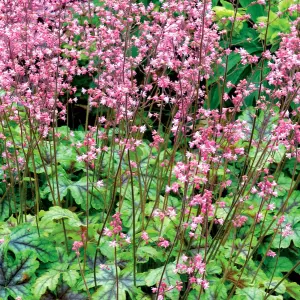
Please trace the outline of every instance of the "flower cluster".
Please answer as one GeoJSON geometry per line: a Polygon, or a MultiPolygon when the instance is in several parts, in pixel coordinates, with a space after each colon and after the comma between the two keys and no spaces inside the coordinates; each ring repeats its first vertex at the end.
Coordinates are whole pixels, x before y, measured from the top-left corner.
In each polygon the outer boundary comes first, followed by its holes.
{"type": "Polygon", "coordinates": [[[112,216],[112,220],[113,219],[110,223],[111,229],[107,228],[107,226],[104,230],[104,235],[109,237],[113,237],[113,240],[109,242],[109,246],[113,248],[117,247],[118,246],[122,246],[122,241],[123,241],[128,244],[130,244],[131,243],[130,238],[131,237],[123,233],[122,232],[122,225],[121,214],[118,212],[112,216]],[[118,239],[121,238],[121,241],[118,239]]]}
{"type": "Polygon", "coordinates": [[[186,274],[188,275],[190,284],[194,284],[199,285],[206,289],[210,286],[208,281],[204,279],[205,269],[206,269],[206,265],[201,255],[199,254],[198,254],[193,257],[188,258],[185,254],[181,257],[182,263],[176,265],[176,267],[174,271],[175,273],[186,274]]]}

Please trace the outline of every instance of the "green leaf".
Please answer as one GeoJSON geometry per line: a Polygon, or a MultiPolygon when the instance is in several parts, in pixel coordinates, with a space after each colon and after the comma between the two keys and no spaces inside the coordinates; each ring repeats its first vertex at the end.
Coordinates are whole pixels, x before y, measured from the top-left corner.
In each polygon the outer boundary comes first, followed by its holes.
{"type": "Polygon", "coordinates": [[[254,2],[251,0],[240,0],[240,5],[241,3],[242,7],[246,8],[246,14],[247,14],[251,15],[251,19],[255,22],[256,22],[258,17],[263,16],[265,16],[267,13],[264,8],[264,5],[255,4],[253,5],[249,5],[254,2]]]}
{"type": "MultiPolygon", "coordinates": [[[[243,75],[246,70],[247,72],[248,67],[247,65],[243,66],[243,65],[240,66],[235,68],[234,67],[232,71],[228,72],[228,74],[226,82],[230,82],[229,81],[234,84],[238,84],[241,79],[243,79],[244,75],[243,75]]],[[[233,89],[225,87],[225,92],[227,92],[227,93],[233,89]]]]}
{"type": "MultiPolygon", "coordinates": [[[[114,259],[114,251],[111,250],[111,247],[110,247],[108,242],[103,240],[100,242],[100,246],[101,254],[102,254],[109,259],[112,260],[114,259]]],[[[97,239],[99,235],[97,233],[97,239]]]]}
{"type": "Polygon", "coordinates": [[[76,151],[74,147],[66,146],[62,144],[59,144],[57,154],[57,161],[67,170],[71,168],[71,166],[77,163],[77,155],[76,151]]]}
{"type": "Polygon", "coordinates": [[[234,37],[232,43],[237,44],[242,48],[243,48],[250,54],[254,54],[258,56],[260,56],[260,54],[263,50],[262,43],[259,38],[259,34],[253,29],[244,24],[243,31],[243,35],[234,37]]]}
{"type": "Polygon", "coordinates": [[[146,258],[148,262],[148,258],[150,257],[155,260],[162,260],[163,258],[161,253],[157,251],[154,247],[148,246],[143,246],[138,248],[137,253],[138,257],[146,258]]]}
{"type": "Polygon", "coordinates": [[[291,237],[294,244],[297,248],[300,248],[300,223],[299,223],[293,227],[293,235],[291,237]]]}
{"type": "Polygon", "coordinates": [[[294,173],[294,169],[295,170],[299,171],[300,169],[300,164],[297,164],[296,159],[297,158],[290,158],[289,160],[288,158],[284,166],[284,169],[288,170],[290,175],[291,175],[294,173]]]}
{"type": "Polygon", "coordinates": [[[272,275],[275,269],[274,277],[275,276],[282,276],[282,272],[288,272],[293,267],[293,263],[286,257],[279,257],[278,260],[275,258],[271,258],[267,257],[264,263],[265,267],[264,266],[264,270],[267,276],[272,276],[272,275]]]}
{"type": "MultiPolygon", "coordinates": [[[[61,166],[59,169],[58,167],[58,184],[59,194],[61,199],[66,196],[68,191],[68,187],[72,184],[72,181],[68,179],[67,175],[61,166]]],[[[50,178],[50,182],[52,183],[53,181],[54,185],[54,187],[52,184],[53,190],[54,198],[53,200],[52,194],[48,185],[47,185],[42,194],[49,195],[48,197],[49,201],[58,201],[58,195],[57,191],[56,180],[55,175],[54,178],[50,178]]]]}
{"type": "Polygon", "coordinates": [[[290,177],[286,176],[282,173],[280,173],[280,175],[277,181],[278,186],[277,191],[278,189],[278,194],[279,196],[283,196],[287,194],[287,193],[293,185],[292,183],[292,179],[290,177]]]}
{"type": "Polygon", "coordinates": [[[30,289],[32,281],[35,277],[34,273],[39,266],[39,264],[34,253],[25,250],[21,252],[16,253],[14,261],[6,254],[2,248],[0,248],[0,299],[7,299],[9,295],[15,298],[17,296],[21,296],[23,300],[28,300],[32,299],[32,295],[30,289]]]}
{"type": "Polygon", "coordinates": [[[229,10],[234,10],[234,9],[233,5],[229,2],[222,0],[219,1],[221,2],[222,6],[229,10]]]}
{"type": "MultiPolygon", "coordinates": [[[[288,202],[285,211],[286,214],[290,214],[294,211],[296,215],[299,215],[300,201],[300,191],[294,191],[288,200],[288,202]]],[[[286,197],[280,197],[282,198],[277,198],[275,201],[277,207],[282,207],[282,206],[286,200],[286,197]]]]}
{"type": "MultiPolygon", "coordinates": [[[[279,117],[278,110],[276,109],[275,113],[273,113],[269,111],[260,111],[258,114],[253,107],[249,107],[244,110],[244,111],[241,117],[240,118],[241,120],[245,120],[248,124],[247,124],[250,130],[251,131],[254,124],[254,119],[256,118],[255,126],[253,134],[253,138],[255,141],[268,140],[271,138],[271,133],[274,128],[274,124],[277,122],[279,117]]],[[[247,137],[249,140],[250,136],[250,132],[247,137]]],[[[266,144],[259,142],[263,145],[265,145],[266,144]]],[[[265,149],[263,148],[261,147],[261,149],[265,149]]],[[[256,149],[253,150],[256,151],[256,149]]]]}
{"type": "MultiPolygon", "coordinates": [[[[108,300],[117,299],[117,285],[116,283],[118,279],[118,292],[119,299],[126,299],[126,292],[128,292],[134,300],[134,297],[133,272],[125,269],[122,272],[118,267],[118,277],[117,279],[116,273],[116,269],[114,265],[109,265],[109,269],[100,269],[96,274],[96,278],[98,286],[101,286],[93,297],[93,299],[97,299],[108,300]]],[[[94,279],[94,274],[90,273],[85,278],[88,288],[91,288],[95,286],[94,279]]],[[[141,286],[145,284],[141,274],[137,274],[137,281],[136,279],[137,286],[141,286]]],[[[77,287],[79,289],[84,289],[85,287],[84,283],[82,280],[77,287]]]]}
{"type": "MultiPolygon", "coordinates": [[[[218,107],[219,107],[220,103],[220,96],[221,98],[220,88],[219,84],[214,84],[210,90],[209,95],[210,102],[209,103],[209,107],[207,108],[214,109],[218,107]]],[[[206,101],[205,103],[207,103],[206,101]]]]}
{"type": "Polygon", "coordinates": [[[97,6],[103,6],[105,2],[103,1],[97,0],[93,0],[94,5],[97,6]]]}
{"type": "Polygon", "coordinates": [[[125,290],[122,290],[118,289],[118,294],[116,289],[114,290],[111,285],[104,285],[97,289],[96,293],[93,294],[92,299],[95,300],[101,299],[104,300],[109,300],[113,299],[126,300],[126,295],[125,290]]]}
{"type": "Polygon", "coordinates": [[[68,190],[70,191],[72,196],[77,204],[80,204],[83,209],[85,210],[87,209],[86,205],[87,195],[88,192],[89,196],[89,209],[90,207],[91,203],[94,208],[99,209],[101,208],[103,204],[103,200],[101,199],[100,194],[97,190],[97,189],[92,187],[92,183],[89,182],[88,187],[87,189],[87,177],[82,177],[79,181],[75,182],[73,182],[68,186],[68,190]]]}
{"type": "MultiPolygon", "coordinates": [[[[125,199],[122,204],[122,221],[125,227],[130,228],[132,227],[133,221],[133,215],[132,211],[133,211],[132,205],[132,201],[125,199]]],[[[139,200],[140,198],[136,199],[135,200],[135,216],[136,220],[138,220],[141,213],[141,210],[139,200]]]]}
{"type": "MultiPolygon", "coordinates": [[[[264,79],[267,74],[268,74],[269,70],[269,68],[267,63],[266,60],[263,64],[263,71],[261,71],[261,64],[255,66],[252,73],[246,78],[248,82],[250,82],[254,84],[257,88],[257,90],[256,90],[249,95],[244,98],[244,106],[248,107],[252,105],[253,103],[253,99],[257,99],[259,93],[258,90],[260,80],[261,72],[264,79]]],[[[263,112],[260,113],[261,119],[261,124],[258,124],[260,129],[265,127],[266,125],[268,130],[274,123],[275,125],[275,118],[278,118],[278,116],[273,117],[271,114],[266,114],[263,112]]]]}
{"type": "MultiPolygon", "coordinates": [[[[170,285],[174,286],[176,285],[176,281],[180,281],[180,277],[179,274],[174,273],[175,266],[176,265],[172,263],[167,265],[165,271],[163,275],[163,282],[165,282],[169,287],[170,285]]],[[[148,274],[145,279],[146,285],[149,286],[154,286],[158,284],[160,280],[164,267],[160,267],[160,268],[150,270],[148,274]]],[[[174,289],[170,291],[165,294],[172,299],[178,299],[179,295],[179,294],[178,290],[174,289]]]]}
{"type": "Polygon", "coordinates": [[[57,253],[51,241],[43,237],[39,237],[37,229],[33,227],[28,224],[23,224],[13,229],[9,239],[8,248],[16,254],[21,251],[32,250],[37,256],[40,260],[44,262],[53,261],[57,259],[57,253]]]}
{"type": "Polygon", "coordinates": [[[203,299],[208,300],[217,299],[219,300],[223,300],[227,299],[227,291],[226,286],[220,281],[222,280],[217,280],[219,281],[216,281],[205,291],[203,299]]]}
{"type": "Polygon", "coordinates": [[[79,142],[81,142],[84,138],[85,137],[84,128],[81,129],[83,130],[76,130],[72,132],[74,134],[70,135],[70,128],[67,126],[61,126],[57,128],[57,130],[61,135],[61,137],[63,141],[67,140],[66,144],[70,145],[79,142]]]}
{"type": "MultiPolygon", "coordinates": [[[[230,73],[234,70],[239,63],[241,59],[240,55],[234,52],[231,52],[228,57],[227,73],[229,74],[230,73]]],[[[216,69],[214,76],[207,81],[209,85],[218,81],[220,76],[224,76],[225,71],[225,67],[221,66],[223,65],[218,65],[218,67],[216,69]]],[[[226,58],[224,57],[222,62],[224,63],[226,62],[226,58]]],[[[225,92],[226,91],[229,89],[225,88],[225,92]]]]}
{"type": "MultiPolygon", "coordinates": [[[[198,289],[196,290],[197,289],[193,289],[189,292],[188,297],[187,299],[190,300],[198,300],[199,294],[200,293],[198,289]]],[[[205,293],[204,296],[205,298],[205,293]]],[[[202,294],[203,296],[203,293],[202,294]]]]}
{"type": "Polygon", "coordinates": [[[286,289],[284,282],[281,282],[278,287],[277,284],[281,281],[281,277],[276,278],[272,278],[271,276],[272,280],[270,283],[270,280],[266,281],[264,284],[265,288],[268,289],[272,289],[276,287],[275,291],[277,291],[275,292],[281,294],[285,293],[286,289]]]}
{"type": "Polygon", "coordinates": [[[286,237],[282,237],[281,235],[277,234],[274,239],[272,245],[272,247],[277,248],[287,248],[289,247],[291,242],[293,241],[294,245],[299,248],[300,246],[300,223],[298,223],[299,219],[299,216],[295,216],[291,215],[290,214],[289,219],[293,221],[289,223],[293,224],[292,225],[292,229],[293,233],[290,235],[286,237]]]}
{"type": "Polygon", "coordinates": [[[78,228],[81,226],[85,226],[79,219],[77,215],[69,210],[67,209],[62,208],[59,206],[54,206],[50,208],[48,212],[45,213],[43,217],[43,221],[50,221],[48,220],[55,221],[65,219],[67,219],[70,226],[72,226],[78,228]]]}
{"type": "Polygon", "coordinates": [[[81,293],[74,291],[68,286],[65,284],[61,285],[59,285],[56,290],[57,291],[52,292],[48,290],[46,292],[41,299],[46,300],[86,300],[88,299],[86,293],[81,293]]]}
{"type": "Polygon", "coordinates": [[[286,150],[286,149],[283,145],[279,145],[278,150],[273,152],[275,153],[273,155],[274,162],[279,164],[285,156],[286,150]]]}
{"type": "Polygon", "coordinates": [[[64,272],[63,273],[63,281],[65,281],[70,287],[74,287],[76,284],[80,276],[78,272],[75,270],[68,270],[64,272]]]}
{"type": "Polygon", "coordinates": [[[215,261],[210,261],[208,265],[206,267],[206,272],[208,275],[215,274],[221,274],[222,271],[221,264],[215,261]]]}
{"type": "MultiPolygon", "coordinates": [[[[261,286],[263,283],[264,282],[269,279],[263,270],[259,269],[257,273],[257,266],[259,265],[251,260],[247,263],[247,264],[245,268],[245,274],[246,284],[247,282],[247,278],[254,278],[253,284],[254,284],[257,286],[261,286]]],[[[241,261],[241,265],[245,263],[245,262],[244,258],[243,260],[239,260],[241,261]]]]}
{"type": "MultiPolygon", "coordinates": [[[[269,26],[268,25],[267,40],[267,44],[274,44],[278,42],[279,40],[279,33],[288,33],[290,30],[290,26],[291,26],[289,18],[279,18],[276,13],[270,11],[269,26]]],[[[260,39],[264,40],[266,35],[266,30],[267,26],[261,27],[263,26],[258,26],[257,30],[260,34],[260,39]]],[[[257,22],[263,22],[266,24],[268,20],[268,18],[264,16],[257,18],[257,22]]]]}
{"type": "Polygon", "coordinates": [[[280,12],[284,12],[286,10],[292,5],[296,2],[292,0],[283,0],[278,3],[278,8],[280,12]]]}
{"type": "Polygon", "coordinates": [[[255,22],[257,22],[258,18],[262,16],[266,16],[267,13],[266,12],[264,9],[264,6],[256,4],[254,5],[252,5],[247,8],[246,13],[251,15],[251,19],[255,22]]]}
{"type": "Polygon", "coordinates": [[[54,291],[58,284],[58,283],[60,276],[60,272],[59,272],[56,270],[50,270],[37,279],[34,285],[33,291],[35,296],[38,297],[42,296],[46,291],[48,289],[52,291],[54,291]]]}
{"type": "Polygon", "coordinates": [[[149,300],[154,299],[151,297],[152,295],[147,294],[140,289],[142,288],[136,288],[135,291],[135,299],[138,300],[149,300]]]}
{"type": "Polygon", "coordinates": [[[241,299],[248,300],[263,300],[265,292],[261,289],[259,289],[255,287],[246,287],[248,288],[241,289],[237,289],[236,294],[244,297],[241,299]]]}
{"type": "Polygon", "coordinates": [[[9,201],[4,199],[2,199],[2,201],[0,203],[0,221],[5,221],[9,216],[9,201]]]}
{"type": "MultiPolygon", "coordinates": [[[[89,194],[89,198],[91,203],[89,203],[89,209],[91,204],[94,208],[99,209],[103,206],[103,202],[100,196],[100,192],[94,187],[93,189],[93,183],[89,182],[87,189],[87,177],[83,177],[79,180],[75,182],[70,180],[67,173],[60,166],[59,171],[59,175],[58,182],[60,197],[61,199],[67,195],[69,191],[77,204],[81,205],[81,206],[85,211],[86,209],[87,190],[89,194]]],[[[52,196],[50,189],[47,185],[41,194],[48,195],[49,193],[48,197],[49,201],[53,201],[52,196]]],[[[53,191],[55,200],[58,201],[58,195],[56,185],[56,178],[55,178],[49,180],[54,182],[54,187],[53,191]]]]}
{"type": "MultiPolygon", "coordinates": [[[[228,20],[225,24],[221,21],[225,18],[228,19],[228,17],[234,17],[235,13],[233,9],[230,8],[228,4],[226,4],[229,9],[226,8],[221,6],[217,6],[213,7],[215,14],[214,20],[217,21],[217,25],[218,25],[220,29],[222,29],[226,28],[227,30],[231,30],[232,26],[232,22],[228,20]]],[[[234,23],[233,34],[234,35],[240,34],[241,29],[242,31],[243,26],[243,22],[236,19],[234,23]]],[[[240,18],[244,13],[242,10],[238,10],[240,11],[236,14],[236,18],[240,18]]]]}
{"type": "Polygon", "coordinates": [[[33,166],[32,160],[31,159],[28,163],[28,167],[31,172],[35,172],[33,171],[35,170],[37,174],[41,174],[46,172],[49,176],[52,172],[51,167],[51,163],[49,163],[49,160],[43,159],[43,160],[41,159],[39,151],[35,149],[33,152],[35,165],[35,169],[33,166]]]}
{"type": "Polygon", "coordinates": [[[286,291],[292,298],[296,299],[300,299],[300,285],[299,285],[295,282],[289,282],[285,281],[286,291]]]}

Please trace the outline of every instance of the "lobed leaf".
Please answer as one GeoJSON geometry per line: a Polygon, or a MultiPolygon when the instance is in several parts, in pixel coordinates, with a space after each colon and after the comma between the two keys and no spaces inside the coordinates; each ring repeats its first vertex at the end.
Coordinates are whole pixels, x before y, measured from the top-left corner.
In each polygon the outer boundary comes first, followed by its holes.
{"type": "Polygon", "coordinates": [[[36,256],[30,251],[26,250],[21,252],[16,253],[14,262],[12,261],[4,251],[3,248],[0,248],[0,299],[6,299],[10,296],[15,297],[21,295],[23,300],[32,300],[32,295],[30,289],[32,285],[32,281],[35,277],[34,273],[39,266],[39,262],[36,260],[36,256]]]}
{"type": "Polygon", "coordinates": [[[24,224],[21,226],[19,226],[13,229],[10,238],[8,245],[8,249],[12,251],[16,254],[22,251],[30,250],[35,253],[40,260],[44,262],[53,261],[57,259],[57,253],[51,241],[43,237],[40,237],[36,228],[33,227],[29,224],[24,224]]]}
{"type": "Polygon", "coordinates": [[[33,291],[35,296],[37,297],[41,297],[46,291],[48,289],[52,291],[54,291],[58,284],[58,283],[60,276],[60,272],[59,272],[56,270],[50,270],[37,279],[34,285],[33,291]]]}
{"type": "Polygon", "coordinates": [[[77,215],[74,213],[67,209],[62,208],[59,206],[53,206],[47,211],[43,217],[44,222],[45,221],[49,221],[50,220],[55,221],[65,219],[67,219],[69,224],[72,226],[76,227],[85,226],[79,219],[77,215]]]}

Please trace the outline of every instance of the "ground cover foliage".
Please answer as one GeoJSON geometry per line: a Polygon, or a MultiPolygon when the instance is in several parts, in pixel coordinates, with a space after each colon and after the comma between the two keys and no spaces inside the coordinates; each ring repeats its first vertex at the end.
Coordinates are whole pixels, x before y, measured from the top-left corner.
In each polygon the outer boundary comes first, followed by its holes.
{"type": "Polygon", "coordinates": [[[0,166],[0,299],[30,300],[35,299],[118,299],[221,299],[300,299],[300,163],[299,89],[300,71],[299,3],[292,0],[270,0],[204,1],[166,0],[159,1],[101,0],[0,0],[0,166]]]}

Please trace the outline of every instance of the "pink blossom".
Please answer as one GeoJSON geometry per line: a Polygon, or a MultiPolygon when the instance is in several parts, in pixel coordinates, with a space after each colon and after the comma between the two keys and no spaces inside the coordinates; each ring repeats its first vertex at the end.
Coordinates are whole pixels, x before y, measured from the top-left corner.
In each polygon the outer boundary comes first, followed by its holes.
{"type": "Polygon", "coordinates": [[[233,222],[234,227],[242,227],[248,219],[248,217],[239,215],[237,216],[236,216],[232,222],[233,222]]]}
{"type": "Polygon", "coordinates": [[[170,243],[170,242],[165,239],[161,237],[159,239],[158,246],[160,247],[164,247],[165,248],[169,247],[170,243]]]}
{"type": "Polygon", "coordinates": [[[149,236],[147,232],[145,231],[143,231],[141,237],[147,244],[149,240],[149,236]]]}
{"type": "Polygon", "coordinates": [[[99,268],[103,270],[103,269],[108,270],[110,270],[109,266],[104,264],[100,264],[99,267],[99,268]]]}
{"type": "Polygon", "coordinates": [[[76,255],[79,256],[80,254],[79,250],[82,246],[83,248],[83,242],[81,241],[74,241],[73,245],[72,250],[75,251],[76,255]]]}
{"type": "Polygon", "coordinates": [[[267,256],[271,257],[275,257],[276,255],[276,253],[271,250],[268,250],[267,255],[267,256]]]}
{"type": "Polygon", "coordinates": [[[115,248],[119,245],[118,244],[115,240],[111,241],[110,240],[109,245],[110,247],[115,248]]]}
{"type": "Polygon", "coordinates": [[[291,224],[286,224],[285,228],[282,230],[282,235],[283,237],[287,237],[293,235],[294,233],[294,231],[292,229],[291,224]]]}
{"type": "Polygon", "coordinates": [[[203,280],[201,284],[204,290],[209,288],[209,282],[207,280],[203,280]]]}

